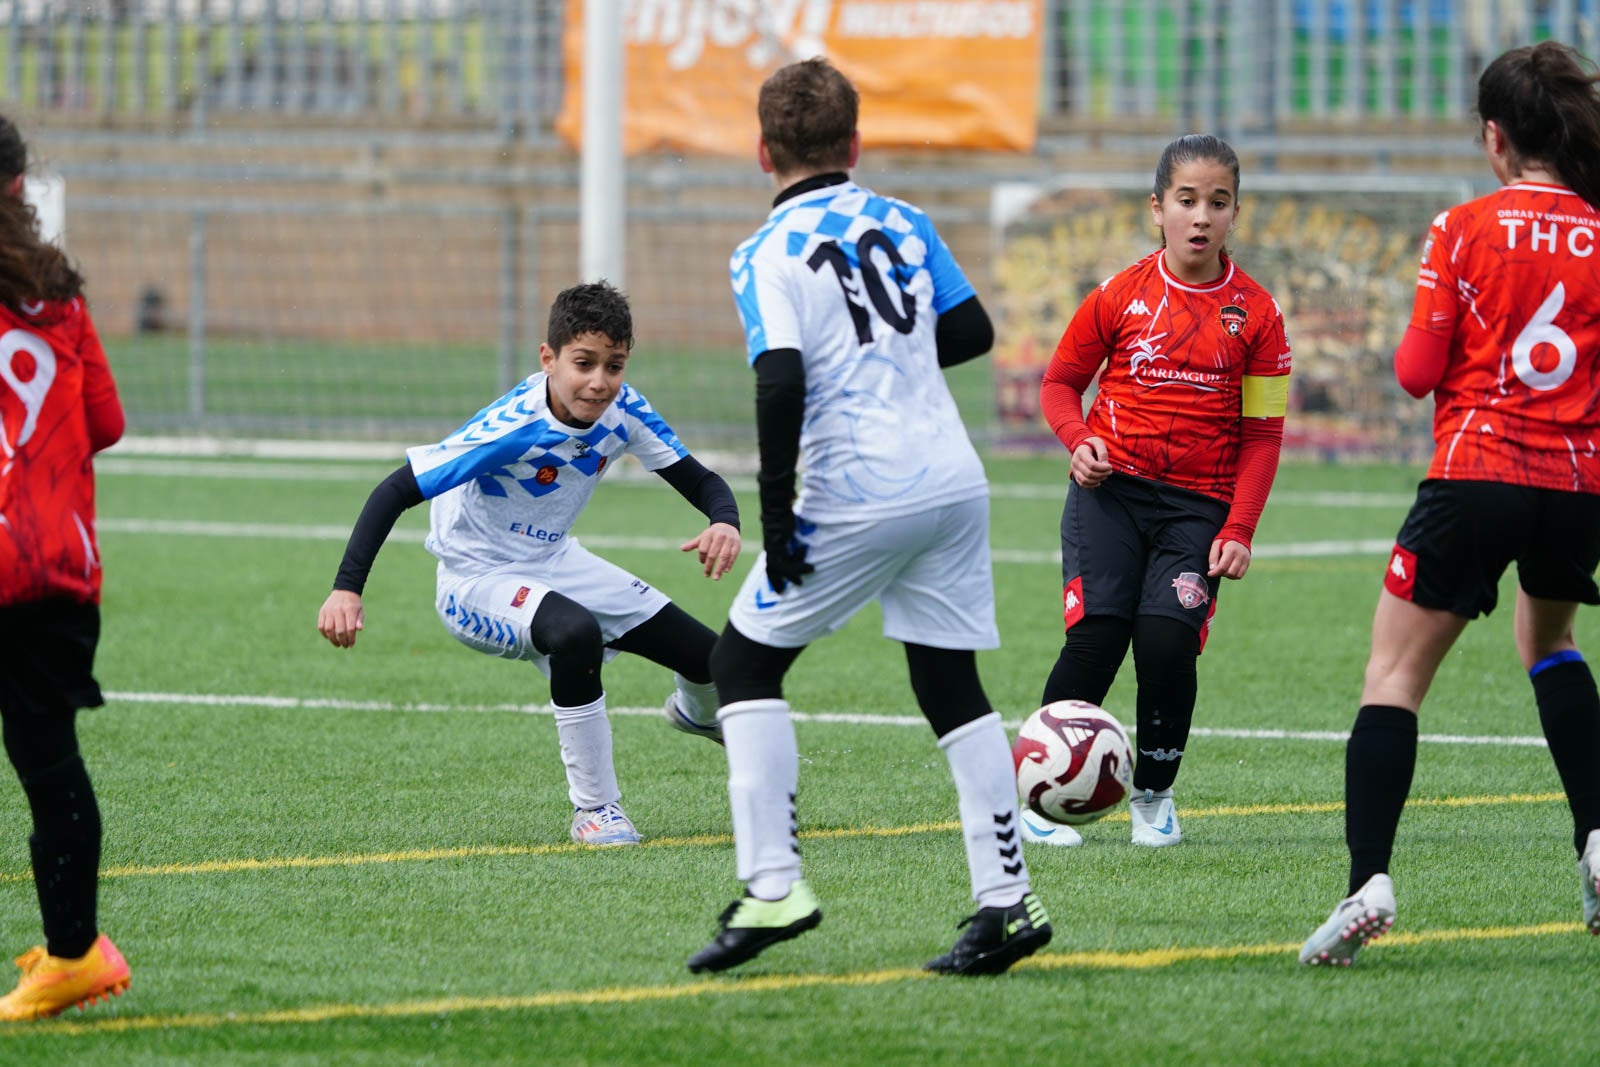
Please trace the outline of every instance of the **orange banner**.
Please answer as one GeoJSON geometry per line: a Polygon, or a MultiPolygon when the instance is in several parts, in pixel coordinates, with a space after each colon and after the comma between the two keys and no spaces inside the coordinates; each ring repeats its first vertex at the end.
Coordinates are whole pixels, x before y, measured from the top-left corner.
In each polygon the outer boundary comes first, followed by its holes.
{"type": "MultiPolygon", "coordinates": [[[[1028,151],[1035,144],[1040,90],[1042,0],[628,0],[623,6],[625,53],[624,145],[627,152],[680,151],[738,155],[753,154],[758,134],[755,106],[759,86],[769,73],[788,62],[824,54],[852,79],[861,94],[860,130],[866,147],[950,147],[1028,151]]],[[[575,146],[581,141],[583,3],[569,2],[564,44],[566,83],[557,131],[575,146]]]]}

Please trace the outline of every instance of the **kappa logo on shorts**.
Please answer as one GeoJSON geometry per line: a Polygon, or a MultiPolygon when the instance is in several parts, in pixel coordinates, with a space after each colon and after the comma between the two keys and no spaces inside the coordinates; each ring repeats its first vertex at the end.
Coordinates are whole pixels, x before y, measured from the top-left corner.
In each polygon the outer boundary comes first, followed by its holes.
{"type": "Polygon", "coordinates": [[[1223,326],[1230,336],[1237,337],[1241,332],[1247,320],[1247,313],[1245,309],[1236,305],[1227,305],[1220,309],[1219,315],[1223,326]]]}
{"type": "Polygon", "coordinates": [[[1186,609],[1192,609],[1210,602],[1210,597],[1206,583],[1197,572],[1183,572],[1171,582],[1180,605],[1186,609]]]}
{"type": "Polygon", "coordinates": [[[1063,596],[1063,612],[1064,628],[1069,629],[1075,624],[1083,619],[1085,612],[1082,596],[1082,576],[1076,576],[1064,587],[1063,596]]]}
{"type": "Polygon", "coordinates": [[[520,586],[510,602],[510,606],[514,608],[520,608],[526,603],[527,599],[531,592],[530,587],[524,586],[520,586]]]}
{"type": "Polygon", "coordinates": [[[1384,578],[1384,587],[1389,593],[1408,601],[1413,600],[1417,565],[1417,558],[1415,553],[1396,544],[1391,554],[1384,578]]]}

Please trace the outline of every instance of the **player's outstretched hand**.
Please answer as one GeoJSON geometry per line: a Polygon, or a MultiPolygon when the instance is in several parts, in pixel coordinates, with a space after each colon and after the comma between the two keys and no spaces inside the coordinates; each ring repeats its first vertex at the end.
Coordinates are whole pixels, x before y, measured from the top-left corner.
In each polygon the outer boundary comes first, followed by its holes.
{"type": "Polygon", "coordinates": [[[727,523],[713,523],[696,538],[680,546],[683,552],[697,551],[705,576],[718,580],[732,569],[742,547],[742,542],[739,530],[727,523]]]}
{"type": "Polygon", "coordinates": [[[353,646],[358,632],[364,629],[364,611],[360,594],[349,591],[336,589],[330,593],[319,612],[317,625],[320,633],[336,647],[347,648],[353,646]]]}
{"type": "Polygon", "coordinates": [[[1251,562],[1251,549],[1240,542],[1219,538],[1212,543],[1209,555],[1209,575],[1213,577],[1219,576],[1231,579],[1241,579],[1245,574],[1251,562]]]}
{"type": "Polygon", "coordinates": [[[1104,440],[1097,436],[1091,436],[1073,450],[1071,461],[1071,475],[1079,486],[1088,489],[1097,488],[1112,472],[1112,467],[1108,459],[1108,452],[1104,440]]]}

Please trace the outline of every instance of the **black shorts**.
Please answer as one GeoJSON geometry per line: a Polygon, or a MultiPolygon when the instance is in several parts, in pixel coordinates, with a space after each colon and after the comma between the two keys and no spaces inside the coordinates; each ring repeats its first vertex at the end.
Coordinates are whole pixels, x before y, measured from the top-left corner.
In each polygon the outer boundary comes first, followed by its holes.
{"type": "Polygon", "coordinates": [[[1519,585],[1530,597],[1600,605],[1600,592],[1593,577],[1600,560],[1600,495],[1488,482],[1429,479],[1420,484],[1415,502],[1401,528],[1385,574],[1384,589],[1424,608],[1448,611],[1468,620],[1491,613],[1496,606],[1499,582],[1510,562],[1517,562],[1519,585]]]}
{"type": "Polygon", "coordinates": [[[65,599],[54,599],[19,605],[0,606],[0,711],[6,713],[48,713],[102,705],[104,699],[92,672],[100,629],[99,606],[65,599]]]}
{"type": "Polygon", "coordinates": [[[1139,615],[1158,615],[1184,620],[1198,632],[1203,647],[1215,609],[1221,579],[1208,577],[1210,549],[1227,518],[1229,506],[1221,501],[1199,493],[1132,476],[1114,474],[1094,489],[1070,487],[1061,521],[1064,623],[1067,630],[1086,615],[1110,615],[1130,620],[1139,615]]]}

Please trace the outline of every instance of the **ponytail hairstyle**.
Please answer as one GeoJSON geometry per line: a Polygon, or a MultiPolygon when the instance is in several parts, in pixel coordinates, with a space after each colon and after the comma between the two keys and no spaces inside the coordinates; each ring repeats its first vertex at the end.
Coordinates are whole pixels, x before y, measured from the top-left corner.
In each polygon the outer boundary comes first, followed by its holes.
{"type": "Polygon", "coordinates": [[[1487,66],[1478,82],[1477,112],[1482,122],[1494,121],[1507,143],[1508,163],[1513,175],[1534,162],[1558,177],[1596,210],[1600,210],[1600,77],[1589,60],[1570,46],[1551,40],[1506,51],[1487,66]]]}
{"type": "MultiPolygon", "coordinates": [[[[1188,134],[1169,143],[1162,152],[1154,176],[1153,194],[1158,202],[1164,201],[1165,193],[1172,187],[1174,170],[1183,165],[1202,161],[1213,162],[1230,170],[1233,177],[1233,193],[1237,203],[1240,181],[1240,162],[1235,150],[1224,140],[1214,135],[1188,134]]],[[[1225,242],[1220,251],[1222,255],[1229,256],[1225,242]]],[[[1166,246],[1164,231],[1161,236],[1162,248],[1166,246]]]]}
{"type": "Polygon", "coordinates": [[[19,130],[13,122],[0,115],[0,304],[16,309],[33,302],[69,300],[82,295],[83,279],[62,250],[45,240],[40,234],[36,212],[24,199],[19,189],[13,196],[10,186],[27,171],[27,149],[19,130]]]}

